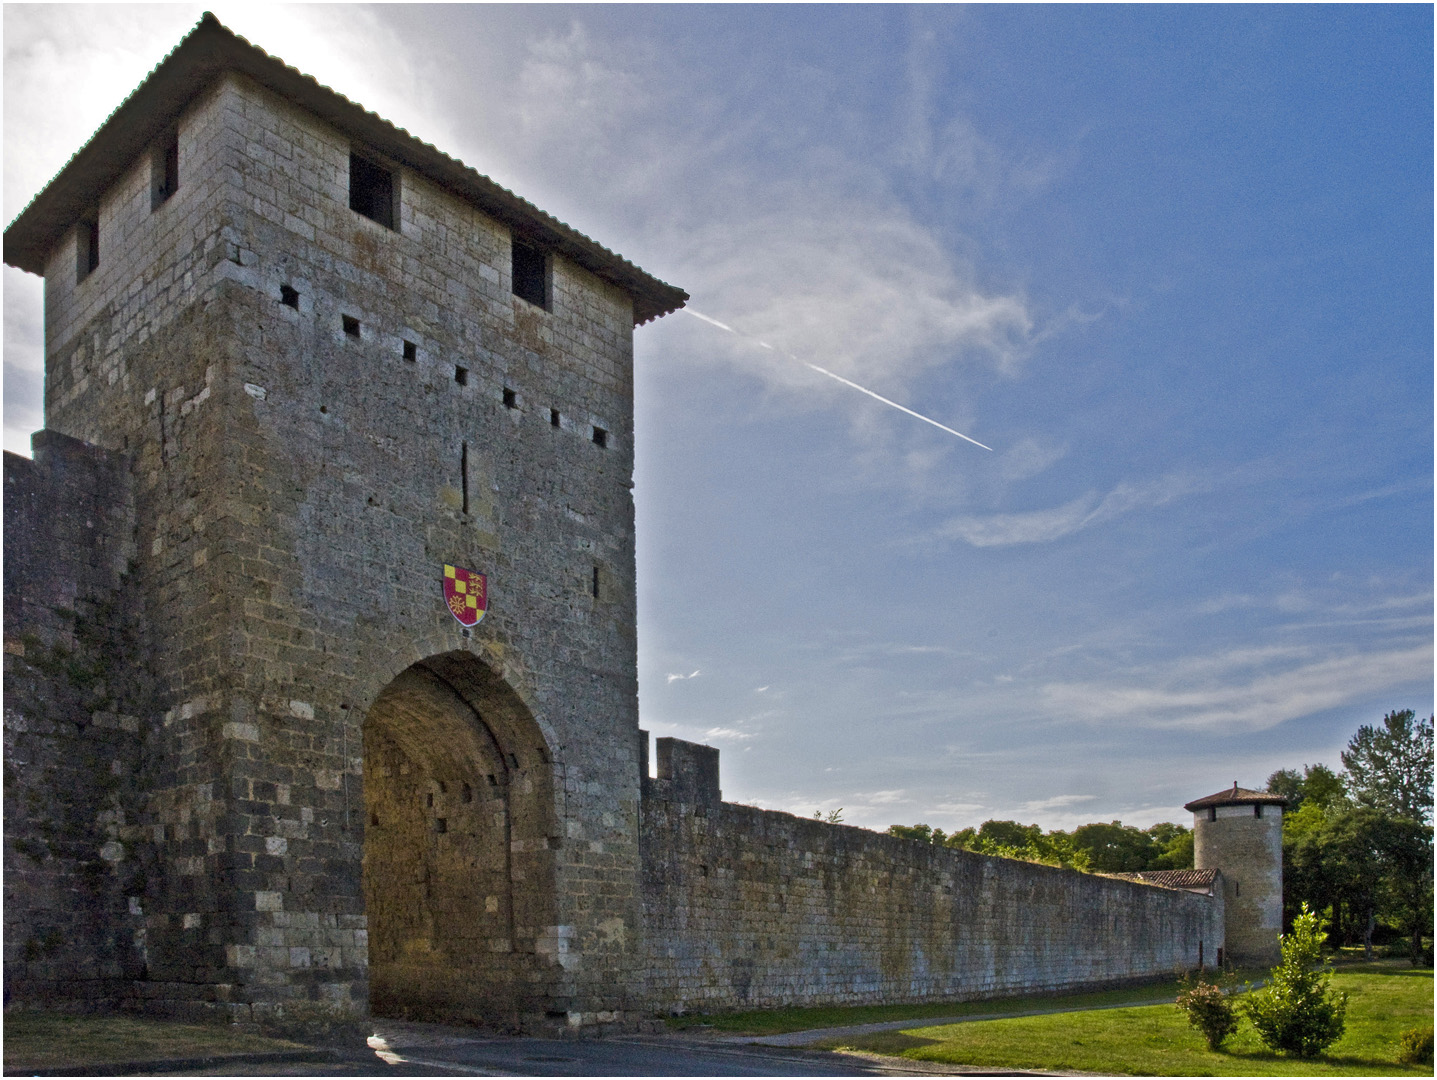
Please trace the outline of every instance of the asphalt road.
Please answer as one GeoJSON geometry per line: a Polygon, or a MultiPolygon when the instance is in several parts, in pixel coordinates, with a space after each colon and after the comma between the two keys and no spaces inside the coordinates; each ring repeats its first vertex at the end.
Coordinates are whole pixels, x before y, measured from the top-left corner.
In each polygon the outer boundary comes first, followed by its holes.
{"type": "Polygon", "coordinates": [[[891,1059],[877,1060],[804,1049],[756,1046],[665,1036],[644,1036],[568,1040],[481,1036],[458,1026],[386,1022],[365,1046],[353,1038],[327,1046],[328,1056],[283,1061],[234,1058],[205,1065],[191,1061],[176,1069],[150,1066],[145,1075],[228,1076],[655,1076],[929,1076],[952,1071],[891,1059]]]}
{"type": "Polygon", "coordinates": [[[802,1076],[934,1075],[917,1069],[873,1064],[846,1055],[752,1047],[721,1047],[676,1043],[670,1040],[613,1039],[570,1041],[517,1038],[474,1040],[440,1047],[398,1048],[379,1053],[335,1047],[329,1060],[253,1061],[234,1059],[198,1069],[191,1063],[180,1069],[148,1071],[148,1075],[220,1076],[366,1076],[389,1077],[438,1076],[802,1076]]]}

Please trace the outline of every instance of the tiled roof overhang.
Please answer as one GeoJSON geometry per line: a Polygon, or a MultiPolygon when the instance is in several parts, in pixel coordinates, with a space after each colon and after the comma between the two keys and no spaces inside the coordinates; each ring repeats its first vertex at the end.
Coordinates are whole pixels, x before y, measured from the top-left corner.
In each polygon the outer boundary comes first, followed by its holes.
{"type": "Polygon", "coordinates": [[[1215,881],[1218,871],[1212,868],[1163,871],[1148,871],[1116,873],[1107,876],[1168,888],[1188,890],[1197,889],[1210,889],[1215,881]]]}
{"type": "Polygon", "coordinates": [[[1272,804],[1285,806],[1287,800],[1283,797],[1268,792],[1238,788],[1235,783],[1233,787],[1185,804],[1185,809],[1191,812],[1220,806],[1233,805],[1272,804]]]}
{"type": "Polygon", "coordinates": [[[223,26],[209,12],[123,103],[4,232],[3,261],[27,272],[43,275],[46,258],[67,231],[92,210],[99,198],[179,116],[188,103],[225,72],[239,72],[315,115],[364,146],[419,173],[510,227],[518,236],[561,255],[632,296],[636,326],[684,306],[689,294],[656,278],[469,167],[268,54],[223,26]]]}

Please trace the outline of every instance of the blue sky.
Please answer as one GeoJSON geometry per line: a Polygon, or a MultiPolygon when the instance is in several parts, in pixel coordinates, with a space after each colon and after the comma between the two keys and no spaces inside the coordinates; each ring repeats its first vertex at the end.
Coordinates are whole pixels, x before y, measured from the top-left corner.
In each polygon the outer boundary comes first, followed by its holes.
{"type": "MultiPolygon", "coordinates": [[[[1236,7],[247,7],[216,5],[220,19],[268,50],[434,143],[693,295],[692,308],[744,332],[740,338],[681,312],[640,330],[636,341],[641,715],[648,730],[720,746],[725,797],[804,814],[840,808],[854,825],[928,822],[948,829],[998,816],[1066,828],[1091,820],[1186,820],[1180,804],[1234,782],[1258,787],[1275,768],[1337,759],[1348,735],[1393,708],[1433,709],[1433,16],[1428,6],[1236,7]],[[831,370],[994,448],[990,453],[844,387],[783,354],[831,370]]],[[[5,216],[9,221],[200,14],[201,7],[5,6],[5,216]]],[[[5,268],[5,447],[23,451],[39,419],[39,283],[5,268]]]]}

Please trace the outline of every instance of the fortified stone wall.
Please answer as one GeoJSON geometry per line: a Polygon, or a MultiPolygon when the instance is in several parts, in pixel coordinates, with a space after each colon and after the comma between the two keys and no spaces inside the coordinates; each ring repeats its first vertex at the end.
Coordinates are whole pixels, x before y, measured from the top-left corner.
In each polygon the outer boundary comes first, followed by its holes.
{"type": "Polygon", "coordinates": [[[969,999],[1139,980],[1214,964],[1223,940],[1223,901],[1205,896],[945,848],[724,802],[718,788],[718,751],[677,740],[659,739],[657,778],[645,782],[641,839],[648,995],[656,1009],[683,1010],[969,999]]]}
{"type": "Polygon", "coordinates": [[[133,507],[123,455],[107,453],[44,431],[35,438],[33,460],[6,453],[4,463],[4,822],[4,964],[6,1005],[54,1002],[113,1003],[144,970],[144,941],[139,894],[145,889],[139,863],[132,856],[140,831],[137,809],[143,738],[138,715],[148,689],[141,683],[127,571],[132,556],[133,507]]]}

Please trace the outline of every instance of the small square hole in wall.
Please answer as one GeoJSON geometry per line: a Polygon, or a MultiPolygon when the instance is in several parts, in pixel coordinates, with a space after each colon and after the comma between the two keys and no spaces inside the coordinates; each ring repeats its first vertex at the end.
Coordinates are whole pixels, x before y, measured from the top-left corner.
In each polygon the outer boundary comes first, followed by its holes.
{"type": "Polygon", "coordinates": [[[403,359],[408,362],[416,362],[417,358],[417,347],[415,343],[404,339],[402,349],[403,359]]]}
{"type": "Polygon", "coordinates": [[[550,408],[550,422],[552,426],[557,428],[561,426],[561,415],[558,409],[550,408]]]}
{"type": "Polygon", "coordinates": [[[593,443],[600,447],[607,447],[608,432],[603,428],[595,426],[592,430],[592,439],[593,443]]]}
{"type": "Polygon", "coordinates": [[[511,409],[517,408],[517,395],[515,391],[507,387],[503,389],[502,398],[504,407],[511,409]]]}
{"type": "Polygon", "coordinates": [[[454,380],[459,386],[467,385],[468,375],[468,369],[461,366],[456,366],[454,370],[454,380]]]}
{"type": "Polygon", "coordinates": [[[298,309],[299,305],[299,294],[294,288],[287,284],[280,286],[280,299],[282,304],[294,309],[298,309]]]}
{"type": "Polygon", "coordinates": [[[447,833],[447,818],[436,818],[435,827],[435,831],[440,834],[447,833]]]}
{"type": "Polygon", "coordinates": [[[346,335],[358,338],[360,335],[360,323],[357,318],[347,315],[342,315],[342,322],[343,330],[346,335]]]}

